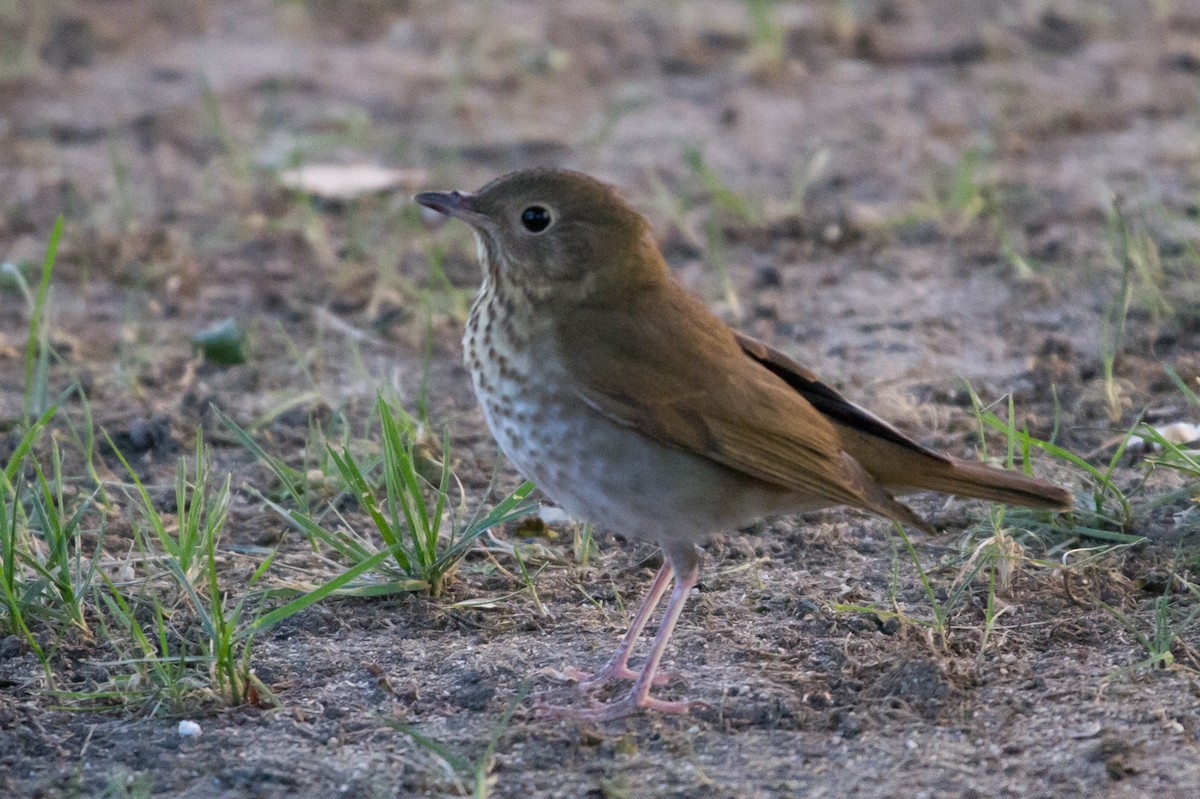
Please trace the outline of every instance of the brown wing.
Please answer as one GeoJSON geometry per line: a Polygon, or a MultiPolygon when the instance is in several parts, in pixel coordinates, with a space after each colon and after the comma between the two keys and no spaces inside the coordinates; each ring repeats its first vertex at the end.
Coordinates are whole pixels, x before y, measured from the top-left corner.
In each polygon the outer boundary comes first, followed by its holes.
{"type": "Polygon", "coordinates": [[[735,332],[735,338],[744,353],[765,367],[799,393],[822,414],[840,426],[848,427],[911,451],[949,463],[947,457],[916,442],[882,419],[847,399],[834,389],[819,379],[817,375],[768,345],[741,332],[735,332]]]}
{"type": "Polygon", "coordinates": [[[747,358],[731,330],[671,280],[656,288],[604,308],[580,310],[565,316],[555,332],[559,349],[585,402],[612,420],[657,440],[712,460],[745,475],[832,504],[847,504],[907,520],[913,515],[889,498],[844,451],[842,439],[833,423],[808,400],[756,360],[747,358]]]}

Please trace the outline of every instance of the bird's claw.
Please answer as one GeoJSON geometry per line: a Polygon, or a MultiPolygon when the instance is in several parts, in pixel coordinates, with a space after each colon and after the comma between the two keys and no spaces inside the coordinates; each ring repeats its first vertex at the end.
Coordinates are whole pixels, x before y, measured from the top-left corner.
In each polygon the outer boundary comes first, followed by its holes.
{"type": "Polygon", "coordinates": [[[622,698],[611,702],[592,704],[580,707],[543,704],[535,704],[535,710],[546,715],[583,721],[610,721],[625,717],[644,709],[667,714],[686,714],[694,708],[710,708],[709,704],[700,700],[684,700],[678,701],[662,700],[649,696],[638,697],[633,692],[622,698]]]}

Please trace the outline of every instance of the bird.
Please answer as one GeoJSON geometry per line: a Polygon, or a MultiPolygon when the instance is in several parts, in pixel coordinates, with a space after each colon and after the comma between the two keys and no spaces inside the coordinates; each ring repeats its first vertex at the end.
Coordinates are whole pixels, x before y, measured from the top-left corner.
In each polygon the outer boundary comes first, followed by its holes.
{"type": "Polygon", "coordinates": [[[413,198],[421,205],[467,224],[473,231],[483,279],[464,328],[463,355],[484,418],[505,457],[547,496],[575,518],[660,546],[664,562],[609,662],[574,685],[588,701],[546,710],[603,722],[644,710],[684,714],[703,702],[659,699],[651,691],[665,681],[658,669],[687,598],[699,580],[700,549],[712,534],[745,526],[760,518],[844,505],[926,531],[932,528],[896,496],[917,491],[933,491],[1052,511],[1071,510],[1071,491],[1033,476],[935,452],[850,400],[779,350],[730,327],[675,278],[661,253],[648,220],[614,187],[579,171],[545,167],[501,175],[477,191],[422,192],[413,198]],[[633,647],[672,583],[670,596],[641,668],[629,667],[633,647]],[[591,699],[599,688],[614,681],[633,681],[629,693],[604,703],[591,699]]]}

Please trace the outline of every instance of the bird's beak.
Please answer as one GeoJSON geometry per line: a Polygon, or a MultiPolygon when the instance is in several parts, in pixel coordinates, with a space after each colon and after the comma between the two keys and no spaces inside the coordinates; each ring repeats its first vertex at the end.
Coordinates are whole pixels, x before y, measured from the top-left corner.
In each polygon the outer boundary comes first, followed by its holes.
{"type": "Polygon", "coordinates": [[[448,216],[458,218],[476,227],[487,218],[480,212],[475,204],[475,194],[452,191],[450,192],[423,192],[416,195],[413,199],[421,205],[448,216]]]}

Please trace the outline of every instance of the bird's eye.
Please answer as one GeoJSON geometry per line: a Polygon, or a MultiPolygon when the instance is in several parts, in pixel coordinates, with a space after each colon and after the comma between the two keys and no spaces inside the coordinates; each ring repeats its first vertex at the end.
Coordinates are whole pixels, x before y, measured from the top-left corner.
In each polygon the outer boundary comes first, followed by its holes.
{"type": "Polygon", "coordinates": [[[538,205],[533,205],[525,209],[521,215],[521,223],[526,230],[532,233],[539,233],[547,229],[551,223],[552,219],[549,210],[542,206],[538,205]]]}

